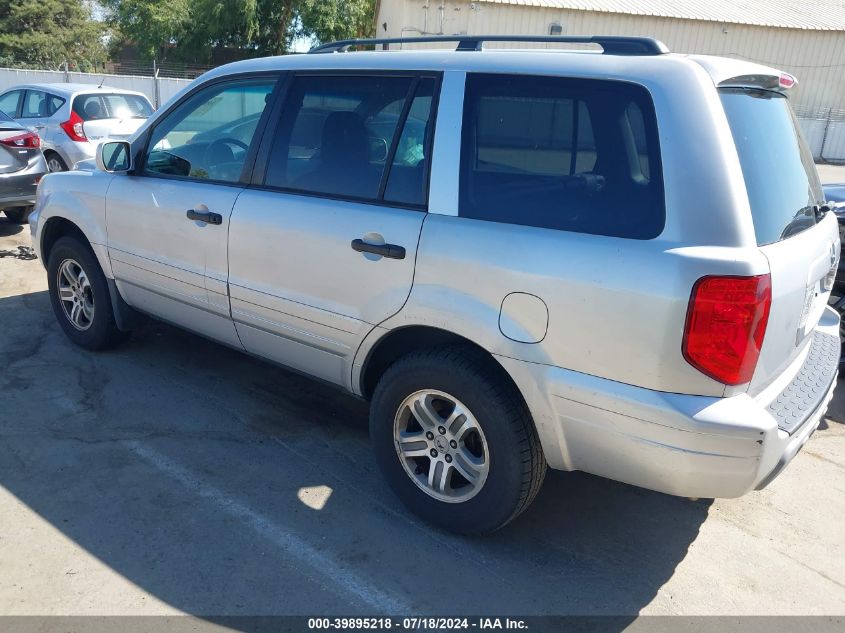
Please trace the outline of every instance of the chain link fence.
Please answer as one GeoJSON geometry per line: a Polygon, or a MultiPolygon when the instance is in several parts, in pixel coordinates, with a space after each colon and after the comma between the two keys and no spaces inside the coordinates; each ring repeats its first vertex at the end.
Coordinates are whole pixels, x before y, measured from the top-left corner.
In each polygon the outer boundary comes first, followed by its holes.
{"type": "Polygon", "coordinates": [[[166,78],[185,79],[195,79],[215,66],[170,62],[162,63],[131,60],[106,63],[106,71],[112,74],[140,76],[157,76],[166,78]]]}
{"type": "Polygon", "coordinates": [[[808,109],[797,106],[796,113],[803,133],[816,160],[826,162],[845,162],[845,109],[833,108],[808,109]]]}

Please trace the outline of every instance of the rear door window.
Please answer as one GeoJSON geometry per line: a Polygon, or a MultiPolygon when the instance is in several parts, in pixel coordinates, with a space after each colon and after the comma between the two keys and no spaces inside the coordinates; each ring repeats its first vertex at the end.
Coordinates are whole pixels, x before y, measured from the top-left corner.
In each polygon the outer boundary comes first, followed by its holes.
{"type": "Polygon", "coordinates": [[[772,244],[816,225],[815,207],[825,200],[811,154],[801,134],[787,97],[764,89],[721,89],[720,94],[737,150],[747,190],[758,245],[772,244]]]}
{"type": "Polygon", "coordinates": [[[37,90],[26,90],[21,111],[20,118],[45,118],[49,116],[49,105],[46,92],[37,90]]]}
{"type": "Polygon", "coordinates": [[[122,119],[129,118],[148,118],[153,112],[151,105],[144,97],[138,95],[122,94],[96,93],[75,96],[73,103],[73,111],[84,121],[114,118],[122,119]]]}
{"type": "Polygon", "coordinates": [[[402,205],[423,206],[425,202],[432,126],[430,125],[435,82],[433,77],[377,75],[304,75],[295,77],[289,89],[270,153],[264,184],[271,187],[306,193],[361,200],[382,200],[402,205]]]}
{"type": "Polygon", "coordinates": [[[460,216],[485,220],[586,233],[642,239],[655,238],[662,230],[666,220],[656,124],[651,98],[643,87],[621,82],[544,77],[474,74],[467,77],[461,159],[460,216]]]}

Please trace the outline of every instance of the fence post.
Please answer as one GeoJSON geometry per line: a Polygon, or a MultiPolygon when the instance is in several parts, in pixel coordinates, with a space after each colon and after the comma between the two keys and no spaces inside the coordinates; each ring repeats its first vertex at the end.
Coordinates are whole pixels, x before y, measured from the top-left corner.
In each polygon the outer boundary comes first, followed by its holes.
{"type": "Polygon", "coordinates": [[[63,77],[64,83],[68,83],[70,82],[69,73],[69,66],[67,61],[63,62],[64,69],[64,73],[63,77]]]}
{"type": "Polygon", "coordinates": [[[829,128],[831,122],[832,108],[829,107],[826,121],[820,150],[820,154],[819,158],[821,161],[825,161],[825,147],[828,135],[829,128]]]}
{"type": "Polygon", "coordinates": [[[159,69],[156,64],[156,60],[153,60],[153,83],[154,105],[157,110],[160,106],[160,96],[159,73],[159,69]]]}

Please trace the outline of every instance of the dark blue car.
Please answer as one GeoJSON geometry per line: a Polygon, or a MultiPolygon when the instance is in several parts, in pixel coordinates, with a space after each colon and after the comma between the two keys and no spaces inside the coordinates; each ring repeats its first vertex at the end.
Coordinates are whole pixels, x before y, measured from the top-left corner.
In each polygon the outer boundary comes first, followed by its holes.
{"type": "MultiPolygon", "coordinates": [[[[832,204],[832,209],[837,218],[839,226],[840,237],[843,243],[845,243],[845,183],[840,183],[836,184],[829,184],[823,185],[826,200],[832,204]]],[[[831,294],[831,303],[845,321],[845,258],[840,257],[837,274],[833,290],[831,294]]],[[[842,325],[840,327],[840,336],[845,340],[845,332],[842,325]]]]}

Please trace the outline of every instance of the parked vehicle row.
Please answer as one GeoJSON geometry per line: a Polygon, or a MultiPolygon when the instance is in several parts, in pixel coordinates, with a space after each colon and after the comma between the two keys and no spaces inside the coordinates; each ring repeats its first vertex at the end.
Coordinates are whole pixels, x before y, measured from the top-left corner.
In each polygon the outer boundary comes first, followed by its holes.
{"type": "Polygon", "coordinates": [[[35,205],[37,184],[48,170],[41,148],[41,142],[38,135],[0,112],[0,209],[12,223],[25,223],[29,210],[35,205]]]}
{"type": "Polygon", "coordinates": [[[5,138],[0,138],[0,208],[11,222],[24,222],[35,201],[36,186],[41,177],[49,171],[66,171],[79,162],[94,159],[97,146],[104,139],[126,139],[152,114],[153,109],[147,98],[141,93],[100,86],[68,84],[33,84],[18,86],[0,94],[0,129],[5,138]]]}
{"type": "Polygon", "coordinates": [[[129,141],[103,142],[96,155],[97,170],[48,175],[40,185],[37,209],[30,219],[34,246],[46,268],[52,305],[60,327],[73,342],[92,351],[118,344],[146,314],[339,386],[371,401],[370,431],[377,462],[393,490],[415,513],[440,526],[466,534],[497,530],[527,508],[541,486],[547,468],[580,470],[670,494],[693,497],[734,497],[765,486],[781,472],[818,426],[833,392],[840,354],[838,314],[827,306],[840,254],[839,233],[787,98],[795,79],[774,69],[738,60],[673,54],[655,39],[622,37],[544,38],[549,41],[598,44],[604,53],[480,50],[484,38],[462,36],[456,51],[380,51],[338,54],[362,42],[336,42],[304,55],[237,62],[208,72],[168,107],[154,114],[129,141]]]}
{"type": "MultiPolygon", "coordinates": [[[[823,186],[825,198],[837,219],[841,241],[845,235],[845,183],[832,183],[823,186]]],[[[831,296],[830,303],[841,317],[845,316],[845,262],[840,257],[835,283],[831,296]]],[[[840,326],[840,335],[845,341],[845,333],[840,326]]]]}
{"type": "Polygon", "coordinates": [[[0,111],[38,133],[41,138],[43,151],[51,171],[66,171],[77,162],[94,158],[97,145],[106,138],[118,139],[127,138],[152,114],[153,109],[148,99],[141,93],[107,87],[68,83],[64,84],[35,84],[19,86],[0,94],[0,111]]]}

